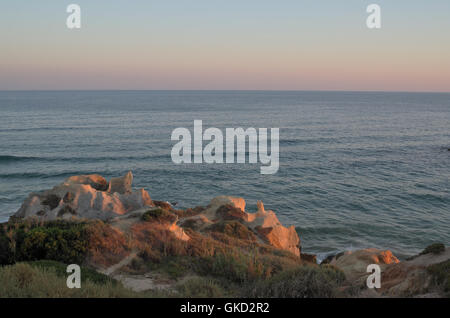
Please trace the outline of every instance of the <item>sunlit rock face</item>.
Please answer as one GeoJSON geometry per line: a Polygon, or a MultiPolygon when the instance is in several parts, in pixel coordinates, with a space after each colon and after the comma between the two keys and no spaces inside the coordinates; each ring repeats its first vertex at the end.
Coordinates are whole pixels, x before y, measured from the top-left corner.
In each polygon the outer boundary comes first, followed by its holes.
{"type": "Polygon", "coordinates": [[[129,171],[125,176],[116,178],[111,178],[107,192],[111,193],[128,194],[132,193],[132,186],[133,176],[131,171],[129,171]]]}
{"type": "Polygon", "coordinates": [[[366,279],[367,273],[367,265],[374,264],[380,265],[381,269],[384,269],[388,265],[399,263],[399,260],[388,250],[381,250],[373,248],[366,249],[355,251],[347,251],[341,254],[336,255],[329,263],[339,268],[345,273],[347,278],[354,281],[361,280],[362,283],[366,279]]]}
{"type": "MultiPolygon", "coordinates": [[[[393,297],[406,297],[412,295],[424,295],[421,297],[436,297],[436,295],[430,294],[433,278],[431,277],[429,269],[434,265],[443,264],[450,260],[450,249],[448,246],[445,250],[439,253],[430,253],[414,257],[405,261],[388,266],[382,273],[381,279],[382,283],[381,288],[381,292],[384,296],[393,297]]],[[[443,270],[446,267],[442,266],[443,270]]]]}
{"type": "MultiPolygon", "coordinates": [[[[124,177],[112,178],[109,182],[100,175],[88,175],[72,176],[52,189],[30,194],[13,217],[21,218],[36,217],[42,220],[69,219],[79,218],[107,220],[117,219],[122,220],[135,215],[141,215],[149,210],[148,208],[160,209],[162,204],[165,210],[172,210],[172,206],[155,201],[159,204],[156,208],[147,191],[143,189],[133,191],[132,186],[133,176],[129,171],[124,177]]],[[[258,210],[254,213],[245,212],[246,203],[244,199],[226,196],[220,196],[211,200],[209,205],[192,215],[170,223],[161,223],[179,239],[184,241],[189,240],[189,236],[183,231],[186,224],[196,228],[200,233],[207,230],[211,225],[237,221],[255,236],[259,243],[264,243],[290,252],[300,257],[300,240],[293,226],[287,228],[282,225],[273,211],[266,211],[262,202],[258,202],[258,210]]]]}
{"type": "Polygon", "coordinates": [[[16,217],[25,218],[34,216],[44,220],[80,218],[97,218],[103,220],[111,219],[116,216],[148,206],[154,206],[148,192],[143,189],[132,191],[131,184],[133,178],[131,172],[123,177],[112,179],[109,184],[104,178],[98,175],[89,175],[73,176],[67,179],[61,184],[56,186],[52,189],[30,194],[21,207],[14,216],[16,217]]]}
{"type": "Polygon", "coordinates": [[[242,198],[238,198],[226,196],[222,196],[212,199],[205,212],[205,216],[212,221],[216,221],[221,219],[228,220],[237,220],[252,229],[262,241],[275,247],[281,249],[286,250],[300,257],[300,240],[294,226],[287,228],[282,225],[273,211],[270,210],[266,211],[262,202],[258,201],[257,205],[259,210],[255,213],[249,213],[245,212],[245,200],[242,198]]]}
{"type": "Polygon", "coordinates": [[[66,179],[65,183],[68,184],[79,184],[90,185],[93,189],[101,191],[106,191],[108,188],[108,184],[107,180],[103,177],[99,175],[95,174],[91,174],[93,175],[86,175],[72,176],[66,179]]]}

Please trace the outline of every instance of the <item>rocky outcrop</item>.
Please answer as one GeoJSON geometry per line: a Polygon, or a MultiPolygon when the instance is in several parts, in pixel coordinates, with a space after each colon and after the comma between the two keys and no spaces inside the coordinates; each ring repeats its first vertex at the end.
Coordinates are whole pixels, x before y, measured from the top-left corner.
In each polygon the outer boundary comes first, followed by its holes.
{"type": "Polygon", "coordinates": [[[207,232],[209,227],[224,228],[243,237],[256,237],[259,242],[270,245],[278,249],[286,250],[300,257],[300,240],[293,226],[286,228],[281,224],[273,211],[266,211],[262,202],[258,202],[258,209],[256,213],[249,213],[245,211],[246,203],[244,199],[226,196],[215,197],[206,208],[187,209],[193,214],[185,213],[183,218],[179,219],[171,205],[163,201],[152,201],[148,192],[143,189],[133,191],[132,186],[133,175],[129,171],[124,177],[112,178],[109,182],[100,175],[83,175],[70,177],[52,189],[30,194],[14,217],[21,218],[36,217],[43,220],[68,219],[79,218],[109,220],[117,219],[122,221],[114,224],[128,223],[130,218],[138,219],[145,213],[159,213],[158,209],[169,211],[171,216],[176,219],[162,222],[165,217],[158,217],[159,226],[164,226],[178,239],[184,241],[189,240],[189,236],[184,231],[183,227],[194,228],[200,232],[207,232]]]}
{"type": "MultiPolygon", "coordinates": [[[[344,272],[348,281],[353,287],[353,289],[358,291],[355,297],[445,297],[442,290],[435,283],[436,276],[441,280],[446,276],[449,284],[450,282],[450,274],[448,270],[450,267],[450,248],[437,249],[432,249],[428,248],[423,252],[415,257],[404,261],[399,261],[389,250],[383,251],[374,248],[362,250],[342,252],[336,255],[323,262],[335,266],[344,272]],[[381,272],[381,289],[368,289],[366,285],[367,276],[372,273],[367,273],[367,266],[371,264],[376,264],[380,266],[381,272]],[[428,250],[434,251],[428,253],[428,250]]],[[[444,285],[448,282],[439,282],[444,285]]]]}
{"type": "MultiPolygon", "coordinates": [[[[421,297],[428,297],[432,295],[440,294],[433,284],[433,267],[437,266],[441,264],[450,262],[450,248],[446,248],[442,252],[436,253],[430,253],[419,255],[411,259],[387,267],[382,273],[381,279],[382,284],[380,292],[383,296],[396,297],[406,297],[410,296],[421,297]]],[[[450,266],[445,266],[446,273],[442,273],[450,279],[450,274],[448,271],[450,266]]],[[[440,283],[445,285],[445,281],[440,283]]],[[[446,283],[449,284],[450,280],[446,283]]]]}
{"type": "Polygon", "coordinates": [[[74,176],[67,179],[61,184],[56,186],[52,189],[30,194],[19,209],[14,216],[19,218],[36,217],[45,220],[80,218],[97,218],[103,220],[111,219],[116,216],[148,206],[154,206],[148,192],[143,189],[132,191],[131,184],[133,178],[130,171],[127,175],[121,178],[113,178],[108,185],[107,181],[102,177],[98,175],[88,175],[74,176]]]}
{"type": "MultiPolygon", "coordinates": [[[[108,181],[100,175],[83,175],[70,177],[52,189],[30,194],[15,215],[12,222],[21,221],[14,219],[34,217],[44,221],[59,219],[83,219],[83,222],[68,222],[63,224],[86,224],[90,248],[86,259],[88,264],[96,268],[108,267],[108,275],[123,267],[129,267],[130,273],[148,269],[145,265],[140,267],[139,262],[150,262],[155,265],[168,256],[183,256],[178,259],[203,259],[203,269],[210,276],[211,257],[237,257],[239,273],[231,273],[233,281],[247,275],[259,275],[255,268],[271,269],[281,267],[287,270],[308,263],[312,270],[327,273],[322,279],[330,275],[332,281],[339,280],[339,291],[343,296],[358,297],[448,297],[450,292],[450,248],[445,248],[444,244],[433,244],[415,257],[401,262],[388,250],[369,249],[343,252],[327,258],[323,263],[329,265],[317,266],[315,255],[301,253],[300,240],[293,226],[287,227],[282,225],[273,211],[266,210],[262,202],[257,201],[257,212],[247,212],[244,198],[220,196],[211,200],[208,206],[182,210],[177,209],[166,201],[152,201],[148,192],[143,189],[132,191],[133,174],[129,172],[125,176],[108,181]],[[368,289],[366,283],[368,275],[367,266],[375,263],[381,267],[381,289],[368,289]],[[279,250],[288,251],[282,254],[279,250]],[[257,257],[259,263],[254,263],[257,257]]],[[[0,244],[0,253],[7,254],[7,262],[20,253],[10,250],[21,244],[26,246],[41,242],[31,235],[24,244],[22,238],[10,244],[10,236],[2,238],[7,244],[0,244]]],[[[45,248],[53,248],[58,244],[52,243],[45,248]]],[[[50,239],[57,243],[60,236],[50,239]]],[[[57,253],[52,252],[50,257],[58,257],[57,253]]],[[[31,226],[35,222],[23,222],[31,226]]]]}
{"type": "Polygon", "coordinates": [[[108,188],[108,184],[107,180],[103,177],[99,175],[95,174],[91,174],[93,175],[85,175],[73,176],[66,179],[65,183],[70,184],[80,184],[89,185],[94,189],[100,191],[106,191],[108,188]]]}
{"type": "Polygon", "coordinates": [[[107,192],[111,193],[128,194],[132,193],[132,186],[133,176],[131,171],[129,171],[125,176],[116,178],[111,178],[107,192]]]}
{"type": "Polygon", "coordinates": [[[220,196],[211,200],[203,215],[203,219],[198,216],[191,218],[207,225],[212,222],[223,220],[227,221],[236,220],[247,226],[259,237],[261,241],[274,247],[288,251],[300,257],[300,240],[294,226],[287,228],[280,223],[274,212],[270,210],[266,211],[262,202],[258,201],[257,205],[258,209],[256,213],[247,213],[245,210],[246,203],[244,199],[226,196],[220,196]],[[207,221],[203,220],[205,216],[207,221]]]}
{"type": "Polygon", "coordinates": [[[350,281],[359,281],[363,283],[367,277],[367,265],[374,264],[380,265],[381,269],[385,268],[385,265],[400,263],[399,260],[393,255],[391,251],[387,250],[383,251],[374,248],[365,249],[356,251],[349,251],[336,255],[330,262],[330,264],[335,266],[342,270],[350,281]]]}

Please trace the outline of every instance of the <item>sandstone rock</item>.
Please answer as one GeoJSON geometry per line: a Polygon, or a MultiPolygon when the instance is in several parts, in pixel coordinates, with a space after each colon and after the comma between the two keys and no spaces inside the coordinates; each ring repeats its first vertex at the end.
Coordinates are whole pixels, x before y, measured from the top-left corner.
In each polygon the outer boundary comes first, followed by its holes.
{"type": "MultiPolygon", "coordinates": [[[[50,190],[32,194],[27,198],[14,216],[19,218],[34,217],[45,220],[80,218],[111,220],[121,216],[146,213],[142,208],[155,206],[149,195],[144,189],[132,191],[132,182],[133,176],[130,171],[123,177],[110,179],[108,190],[104,191],[107,183],[105,179],[98,175],[86,175],[69,177],[66,181],[50,190]]],[[[281,224],[273,211],[266,211],[262,202],[257,203],[258,209],[256,213],[245,213],[245,199],[225,196],[213,198],[207,208],[196,209],[189,211],[179,223],[189,228],[189,224],[201,231],[216,223],[225,222],[239,222],[251,232],[258,234],[256,240],[290,252],[300,257],[300,240],[293,226],[286,228],[281,224]]],[[[189,238],[177,222],[166,222],[169,230],[180,240],[188,240],[189,238]]],[[[169,207],[166,202],[158,202],[158,206],[169,207]]]]}
{"type": "Polygon", "coordinates": [[[241,210],[241,211],[245,211],[245,206],[246,204],[244,199],[242,198],[237,198],[229,196],[220,196],[213,198],[208,206],[209,210],[210,209],[216,210],[222,206],[229,205],[233,206],[241,210]]]}
{"type": "MultiPolygon", "coordinates": [[[[35,216],[44,220],[52,220],[60,218],[67,219],[75,217],[80,218],[97,218],[102,220],[106,220],[144,207],[153,205],[149,194],[143,189],[132,192],[127,191],[122,194],[117,192],[111,193],[93,188],[104,188],[106,181],[103,177],[96,175],[90,175],[86,176],[76,176],[68,178],[66,181],[50,190],[46,190],[38,193],[32,193],[24,202],[21,207],[13,217],[25,218],[35,216]]],[[[132,174],[125,178],[127,184],[132,179],[132,174]]],[[[131,190],[131,183],[129,186],[131,190]]]]}
{"type": "Polygon", "coordinates": [[[158,206],[164,209],[169,210],[173,207],[172,206],[169,202],[163,201],[155,201],[157,200],[153,201],[154,205],[157,206],[158,206]]]}
{"type": "Polygon", "coordinates": [[[220,196],[211,200],[211,201],[204,213],[211,221],[238,220],[258,234],[259,238],[264,242],[280,249],[286,250],[300,257],[300,240],[294,226],[287,228],[281,224],[273,211],[266,211],[262,202],[260,201],[257,202],[258,210],[256,213],[249,213],[245,212],[245,208],[246,204],[244,198],[237,198],[226,196],[220,196]]]}
{"type": "Polygon", "coordinates": [[[107,191],[110,193],[128,194],[132,192],[132,186],[133,176],[131,171],[129,171],[125,176],[116,178],[111,178],[107,191]]]}
{"type": "Polygon", "coordinates": [[[399,263],[399,260],[388,250],[384,251],[373,248],[354,251],[347,251],[340,255],[335,256],[330,263],[330,264],[335,266],[342,270],[350,281],[358,281],[363,284],[368,275],[367,271],[367,266],[370,264],[379,264],[382,270],[387,266],[384,265],[399,263]]]}
{"type": "Polygon", "coordinates": [[[267,243],[277,248],[289,251],[296,255],[300,256],[300,251],[299,246],[300,240],[294,226],[287,228],[281,225],[274,227],[268,227],[264,228],[260,226],[258,226],[255,228],[257,232],[263,239],[267,243]]]}
{"type": "Polygon", "coordinates": [[[187,241],[191,238],[184,232],[184,230],[176,224],[176,222],[175,222],[168,228],[175,236],[175,237],[183,241],[187,241]]]}
{"type": "Polygon", "coordinates": [[[108,188],[108,183],[105,178],[97,174],[92,174],[90,175],[86,175],[72,176],[66,179],[65,183],[70,184],[80,184],[89,185],[94,189],[100,191],[106,191],[108,188]]]}
{"type": "Polygon", "coordinates": [[[367,266],[371,264],[378,264],[383,272],[387,265],[397,263],[400,261],[388,250],[384,251],[373,248],[366,249],[355,251],[348,251],[338,254],[331,260],[330,264],[335,266],[342,270],[349,281],[358,286],[365,286],[365,282],[369,274],[367,271],[367,266]]]}
{"type": "Polygon", "coordinates": [[[389,266],[382,272],[381,279],[382,284],[380,292],[383,296],[396,297],[407,297],[411,296],[418,297],[426,297],[430,294],[431,278],[427,268],[430,266],[450,260],[450,248],[446,248],[442,253],[437,254],[429,253],[418,256],[412,259],[389,266]]]}

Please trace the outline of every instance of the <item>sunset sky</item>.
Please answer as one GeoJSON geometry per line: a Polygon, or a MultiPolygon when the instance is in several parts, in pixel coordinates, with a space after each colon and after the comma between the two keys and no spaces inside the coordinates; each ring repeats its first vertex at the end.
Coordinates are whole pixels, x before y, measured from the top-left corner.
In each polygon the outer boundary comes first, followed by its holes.
{"type": "Polygon", "coordinates": [[[72,0],[8,1],[0,0],[0,90],[43,89],[159,89],[352,90],[421,91],[450,91],[450,0],[444,0],[373,0],[369,1],[355,0],[286,0],[280,1],[248,0],[216,0],[128,1],[72,0]],[[382,30],[371,30],[366,27],[366,6],[372,3],[378,3],[382,9],[382,30]],[[66,26],[66,6],[74,2],[81,6],[82,29],[69,31],[66,26]]]}

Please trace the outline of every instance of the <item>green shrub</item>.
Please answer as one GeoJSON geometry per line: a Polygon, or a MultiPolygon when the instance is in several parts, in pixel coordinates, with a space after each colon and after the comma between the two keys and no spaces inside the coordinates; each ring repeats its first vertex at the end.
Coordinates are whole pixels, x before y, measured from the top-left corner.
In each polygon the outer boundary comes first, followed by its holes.
{"type": "Polygon", "coordinates": [[[88,242],[88,238],[84,223],[79,223],[58,221],[49,222],[39,226],[33,227],[26,232],[22,227],[16,233],[16,261],[29,261],[45,259],[58,261],[69,264],[75,263],[80,265],[84,260],[87,250],[88,242]]]}
{"type": "Polygon", "coordinates": [[[434,243],[425,248],[419,255],[430,254],[439,254],[444,252],[445,250],[445,245],[441,243],[434,243]]]}
{"type": "Polygon", "coordinates": [[[187,280],[181,284],[177,286],[178,296],[185,298],[217,298],[229,296],[227,292],[217,281],[209,278],[205,278],[195,277],[187,280]]]}
{"type": "Polygon", "coordinates": [[[185,265],[179,262],[173,260],[166,263],[162,263],[162,270],[166,272],[169,276],[171,278],[176,279],[181,277],[185,274],[187,269],[185,265]]]}
{"type": "Polygon", "coordinates": [[[2,225],[0,225],[0,265],[6,265],[14,263],[14,252],[12,248],[12,243],[10,239],[7,235],[6,231],[2,225]]]}
{"type": "Polygon", "coordinates": [[[256,241],[257,239],[255,235],[249,228],[237,221],[224,221],[226,222],[215,223],[207,229],[211,231],[216,231],[228,235],[228,236],[244,240],[256,241]]]}
{"type": "Polygon", "coordinates": [[[441,263],[435,264],[428,267],[427,268],[428,273],[432,276],[432,281],[433,285],[442,290],[446,295],[446,297],[450,297],[450,260],[448,260],[441,263]]]}
{"type": "Polygon", "coordinates": [[[142,215],[141,219],[148,222],[155,221],[168,222],[172,222],[176,220],[176,215],[175,215],[170,212],[166,210],[161,208],[156,208],[158,209],[153,209],[149,210],[142,215]]]}
{"type": "Polygon", "coordinates": [[[280,298],[305,298],[334,297],[338,296],[337,288],[345,281],[345,275],[339,270],[333,267],[327,265],[323,266],[318,266],[304,265],[292,270],[283,272],[266,280],[261,280],[246,289],[243,295],[247,297],[280,298]]]}
{"type": "Polygon", "coordinates": [[[260,262],[258,256],[254,255],[247,255],[247,254],[235,251],[231,251],[228,253],[218,253],[213,256],[198,258],[194,266],[196,272],[204,276],[210,275],[216,277],[221,277],[232,282],[239,283],[243,283],[267,276],[267,270],[264,263],[260,262]]]}

